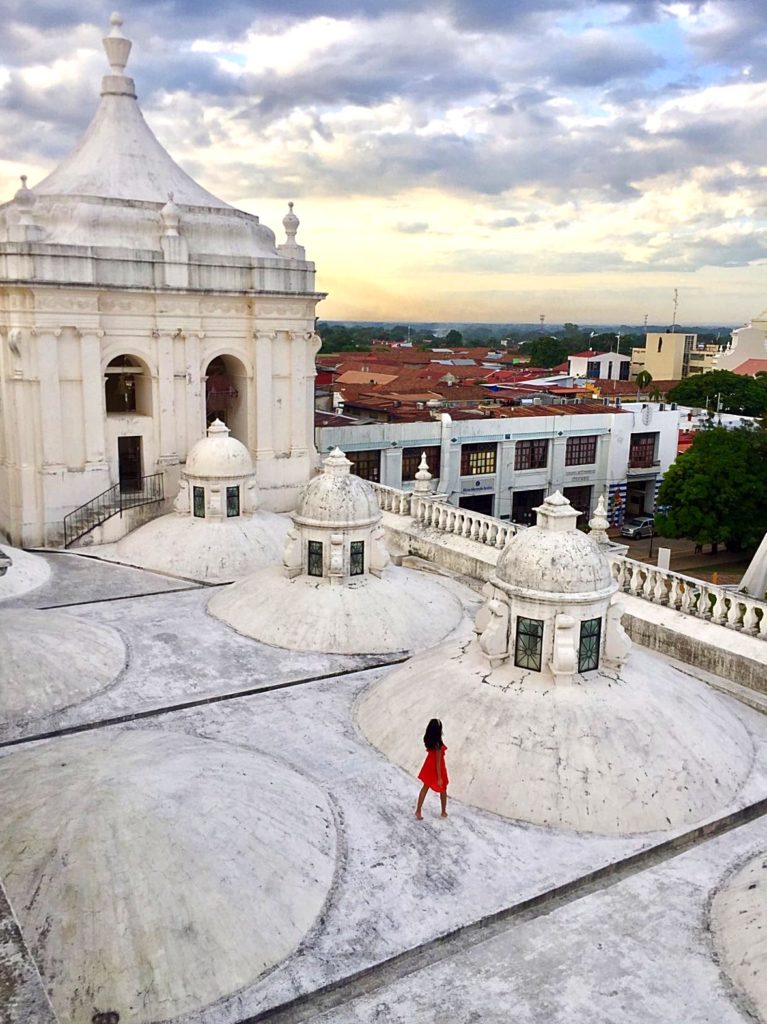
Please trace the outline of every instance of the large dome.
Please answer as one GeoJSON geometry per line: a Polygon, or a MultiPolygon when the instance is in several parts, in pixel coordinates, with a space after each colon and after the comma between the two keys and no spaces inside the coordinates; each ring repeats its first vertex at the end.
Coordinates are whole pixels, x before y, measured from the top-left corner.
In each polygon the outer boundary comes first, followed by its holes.
{"type": "Polygon", "coordinates": [[[3,544],[2,550],[10,561],[4,574],[0,571],[0,602],[19,597],[41,586],[50,579],[51,571],[49,564],[42,556],[3,544]]]}
{"type": "Polygon", "coordinates": [[[187,477],[206,478],[223,478],[246,477],[253,473],[252,460],[247,448],[239,441],[232,437],[226,425],[219,420],[215,420],[208,429],[207,436],[198,441],[189,451],[183,471],[187,477]]]}
{"type": "Polygon", "coordinates": [[[324,471],[312,479],[305,487],[298,501],[293,517],[299,523],[341,527],[367,525],[380,520],[381,514],[375,492],[369,483],[350,473],[351,463],[337,447],[323,462],[324,471]]]}
{"type": "Polygon", "coordinates": [[[609,564],[601,549],[587,534],[572,528],[577,515],[567,499],[557,492],[547,497],[539,508],[537,525],[517,533],[509,540],[498,561],[495,574],[496,578],[516,591],[570,594],[583,593],[593,594],[615,588],[609,564]]]}
{"type": "Polygon", "coordinates": [[[82,702],[111,684],[123,670],[127,660],[126,649],[119,634],[112,627],[92,623],[73,615],[58,611],[8,608],[0,610],[0,721],[7,723],[27,721],[82,702]]]}
{"type": "Polygon", "coordinates": [[[636,648],[620,673],[598,670],[570,685],[557,685],[533,672],[520,680],[492,671],[476,644],[452,637],[375,682],[360,698],[356,710],[358,724],[371,743],[408,772],[417,772],[420,756],[419,731],[436,712],[444,723],[448,757],[460,769],[451,774],[451,793],[460,800],[512,819],[581,832],[622,835],[679,828],[707,819],[730,806],[750,774],[754,747],[746,727],[726,698],[652,654],[636,648]]]}
{"type": "Polygon", "coordinates": [[[33,947],[58,1019],[76,1024],[90,1023],[94,1008],[119,1011],[120,1019],[140,1024],[190,1015],[252,983],[292,953],[322,912],[335,871],[336,839],[333,812],[320,788],[291,768],[241,747],[166,730],[116,731],[52,742],[0,759],[0,873],[27,939],[33,947]]]}
{"type": "Polygon", "coordinates": [[[30,190],[23,188],[15,201],[0,209],[0,240],[4,223],[10,227],[22,213],[33,213],[43,241],[58,244],[158,250],[163,209],[171,193],[183,225],[183,234],[192,254],[277,259],[274,233],[256,217],[235,209],[203,188],[175,163],[147,125],[137,101],[134,81],[124,73],[132,44],[122,35],[120,15],[113,15],[111,32],[103,41],[112,70],[103,78],[100,107],[76,149],[40,183],[30,190]]]}
{"type": "Polygon", "coordinates": [[[763,852],[751,859],[727,879],[725,884],[715,895],[710,906],[710,927],[719,964],[741,999],[755,1011],[753,1019],[767,1020],[767,853],[763,852]]]}

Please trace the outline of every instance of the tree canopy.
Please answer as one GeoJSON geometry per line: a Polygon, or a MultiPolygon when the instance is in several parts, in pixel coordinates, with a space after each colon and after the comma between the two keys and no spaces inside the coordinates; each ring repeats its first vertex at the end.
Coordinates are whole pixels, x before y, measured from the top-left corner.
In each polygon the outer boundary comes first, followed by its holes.
{"type": "Polygon", "coordinates": [[[668,507],[668,512],[656,516],[656,531],[664,537],[685,537],[699,543],[724,544],[731,550],[753,548],[760,542],[767,529],[767,434],[764,430],[745,428],[730,430],[720,427],[699,431],[687,452],[680,455],[665,475],[658,494],[658,505],[668,507]]]}
{"type": "Polygon", "coordinates": [[[722,412],[751,416],[759,416],[767,411],[767,381],[733,373],[726,370],[715,370],[702,374],[688,377],[682,381],[668,393],[669,401],[698,408],[708,407],[712,413],[717,411],[717,403],[722,412]]]}
{"type": "Polygon", "coordinates": [[[552,337],[540,337],[520,347],[520,351],[529,356],[531,366],[551,368],[566,361],[570,348],[566,341],[552,337]]]}

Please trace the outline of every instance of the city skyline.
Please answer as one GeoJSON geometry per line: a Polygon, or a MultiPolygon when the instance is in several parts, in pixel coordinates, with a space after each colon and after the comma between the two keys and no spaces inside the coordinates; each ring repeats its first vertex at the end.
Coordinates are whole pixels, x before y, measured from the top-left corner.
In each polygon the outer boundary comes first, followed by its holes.
{"type": "MultiPolygon", "coordinates": [[[[123,9],[126,34],[135,41],[130,67],[148,123],[183,168],[225,200],[260,217],[280,235],[287,200],[294,200],[302,225],[298,237],[318,266],[318,287],[331,295],[318,309],[322,320],[535,322],[544,311],[548,322],[671,323],[674,288],[679,290],[678,323],[742,323],[767,306],[762,269],[767,249],[761,191],[767,175],[763,122],[767,103],[767,35],[764,17],[744,0],[666,4],[648,0],[621,3],[529,0],[506,6],[478,0],[406,5],[400,0],[299,0],[287,16],[275,0],[265,0],[257,11],[225,0],[212,13],[204,5],[135,3],[123,9]]],[[[96,109],[109,7],[91,4],[11,5],[0,45],[0,199],[11,199],[23,172],[33,187],[74,147],[96,109]]]]}

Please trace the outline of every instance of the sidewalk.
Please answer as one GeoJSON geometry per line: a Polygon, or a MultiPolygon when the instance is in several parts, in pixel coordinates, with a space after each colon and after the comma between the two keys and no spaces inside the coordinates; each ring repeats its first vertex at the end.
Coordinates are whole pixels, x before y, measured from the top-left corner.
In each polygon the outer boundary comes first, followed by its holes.
{"type": "Polygon", "coordinates": [[[614,528],[608,531],[611,538],[628,546],[628,557],[653,564],[657,564],[657,553],[659,548],[666,547],[671,549],[671,560],[670,567],[672,571],[708,582],[712,582],[712,573],[717,573],[719,583],[726,584],[739,583],[748,566],[750,558],[748,554],[727,551],[722,545],[716,555],[711,554],[710,545],[704,545],[704,552],[695,552],[695,543],[686,539],[667,539],[656,536],[652,539],[652,557],[649,557],[651,538],[632,540],[621,538],[618,529],[614,528]]]}

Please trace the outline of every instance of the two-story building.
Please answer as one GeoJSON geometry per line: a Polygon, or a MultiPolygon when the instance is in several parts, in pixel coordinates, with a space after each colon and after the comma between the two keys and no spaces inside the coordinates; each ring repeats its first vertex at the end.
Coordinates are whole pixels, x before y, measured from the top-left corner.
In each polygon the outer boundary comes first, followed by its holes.
{"type": "Polygon", "coordinates": [[[318,449],[324,453],[338,446],[346,452],[359,476],[394,488],[412,488],[423,451],[438,490],[451,504],[519,523],[527,524],[534,520],[533,510],[550,493],[559,489],[586,518],[590,515],[601,493],[606,496],[611,522],[618,524],[626,514],[652,512],[662,476],[677,454],[678,414],[672,407],[645,402],[620,406],[583,402],[570,405],[529,405],[493,410],[494,416],[462,418],[459,412],[431,418],[426,410],[423,419],[413,422],[355,424],[318,427],[316,435],[318,449]]]}

